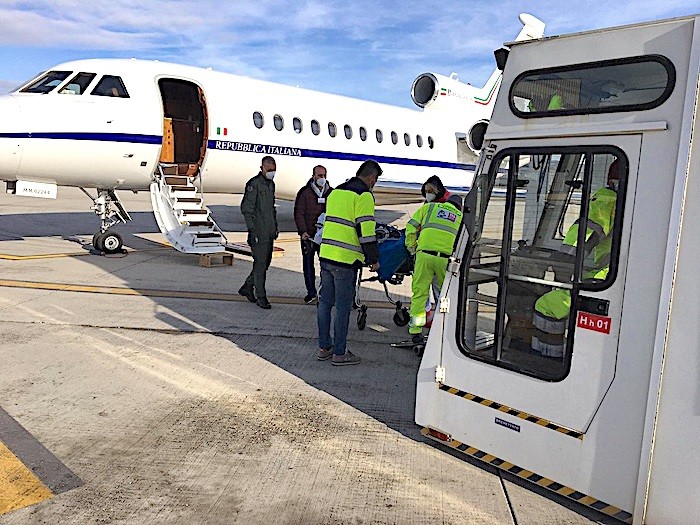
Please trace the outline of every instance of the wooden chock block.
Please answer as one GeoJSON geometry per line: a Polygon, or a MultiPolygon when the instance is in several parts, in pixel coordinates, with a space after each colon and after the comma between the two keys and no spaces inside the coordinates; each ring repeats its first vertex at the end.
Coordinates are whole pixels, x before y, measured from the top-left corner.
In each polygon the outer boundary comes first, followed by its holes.
{"type": "Polygon", "coordinates": [[[220,253],[204,254],[200,254],[199,259],[199,266],[203,267],[222,266],[232,266],[233,264],[234,254],[229,252],[222,252],[220,253]]]}

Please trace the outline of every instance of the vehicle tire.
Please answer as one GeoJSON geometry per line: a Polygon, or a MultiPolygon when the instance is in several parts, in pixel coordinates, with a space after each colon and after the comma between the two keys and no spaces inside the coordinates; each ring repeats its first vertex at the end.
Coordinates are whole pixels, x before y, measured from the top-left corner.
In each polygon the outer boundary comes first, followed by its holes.
{"type": "Polygon", "coordinates": [[[407,325],[410,319],[410,317],[407,308],[401,308],[395,312],[393,319],[396,326],[402,327],[407,325]]]}
{"type": "Polygon", "coordinates": [[[102,247],[102,251],[108,254],[116,253],[121,251],[123,244],[122,238],[117,232],[112,232],[108,231],[101,235],[101,240],[98,240],[102,247]]]}
{"type": "Polygon", "coordinates": [[[367,307],[364,305],[362,305],[358,313],[357,323],[358,327],[359,330],[363,330],[366,326],[367,311],[367,307]]]}
{"type": "Polygon", "coordinates": [[[93,235],[92,241],[92,245],[95,250],[101,253],[104,249],[104,245],[102,244],[103,234],[102,232],[98,232],[93,235]]]}

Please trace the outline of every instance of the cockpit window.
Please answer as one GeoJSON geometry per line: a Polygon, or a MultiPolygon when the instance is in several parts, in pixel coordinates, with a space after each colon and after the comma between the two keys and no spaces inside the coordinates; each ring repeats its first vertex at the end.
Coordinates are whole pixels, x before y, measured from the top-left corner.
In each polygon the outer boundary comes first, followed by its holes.
{"type": "Polygon", "coordinates": [[[111,97],[130,98],[127,92],[121,77],[117,76],[105,75],[100,80],[92,91],[90,95],[106,96],[111,97]]]}
{"type": "Polygon", "coordinates": [[[525,118],[646,110],[660,106],[672,93],[675,82],[675,69],[671,61],[661,55],[649,55],[529,71],[517,76],[510,90],[510,107],[515,115],[525,118]]]}
{"type": "Polygon", "coordinates": [[[28,86],[22,89],[21,92],[45,94],[50,92],[64,81],[72,72],[70,71],[50,71],[28,86]]]}
{"type": "Polygon", "coordinates": [[[80,95],[84,93],[86,88],[95,77],[96,75],[93,73],[87,73],[81,72],[72,78],[59,92],[61,94],[67,94],[80,95]]]}

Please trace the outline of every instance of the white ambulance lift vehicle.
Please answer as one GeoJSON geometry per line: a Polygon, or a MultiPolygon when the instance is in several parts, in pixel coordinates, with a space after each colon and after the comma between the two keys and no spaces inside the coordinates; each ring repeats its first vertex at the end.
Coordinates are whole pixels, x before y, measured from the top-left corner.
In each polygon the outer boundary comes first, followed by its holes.
{"type": "Polygon", "coordinates": [[[630,524],[700,524],[700,161],[698,102],[700,71],[700,15],[681,18],[509,44],[496,58],[507,63],[473,187],[465,203],[465,224],[445,281],[417,380],[416,420],[426,435],[467,454],[630,524]],[[507,197],[494,189],[495,177],[505,167],[508,172],[507,197]],[[574,236],[567,256],[563,240],[574,236]]]}

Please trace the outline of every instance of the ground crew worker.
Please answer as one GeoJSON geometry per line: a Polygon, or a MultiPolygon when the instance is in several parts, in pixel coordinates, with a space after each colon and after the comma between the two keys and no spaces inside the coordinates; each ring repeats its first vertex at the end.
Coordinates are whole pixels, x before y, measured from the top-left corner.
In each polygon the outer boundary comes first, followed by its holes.
{"type": "Polygon", "coordinates": [[[462,220],[462,200],[458,195],[449,195],[438,176],[432,176],[424,184],[421,191],[427,202],[418,209],[408,223],[406,229],[406,249],[416,257],[412,280],[412,293],[410,310],[409,333],[412,337],[412,342],[418,344],[423,342],[422,330],[427,321],[426,306],[432,281],[435,277],[441,288],[445,277],[448,259],[453,251],[454,245],[462,220]]]}
{"type": "MultiPolygon", "coordinates": [[[[584,253],[588,254],[593,249],[594,268],[584,274],[585,279],[604,280],[608,275],[612,238],[611,234],[614,223],[617,197],[617,187],[620,177],[619,160],[615,159],[608,170],[607,186],[596,191],[590,201],[586,226],[584,253]]],[[[534,305],[533,321],[535,332],[531,340],[531,347],[543,355],[551,357],[562,357],[564,352],[564,336],[568,323],[568,318],[571,306],[571,295],[569,290],[556,288],[538,298],[534,305]]],[[[579,222],[570,227],[565,236],[560,251],[574,259],[578,242],[579,222]]]]}
{"type": "Polygon", "coordinates": [[[275,185],[273,181],[276,171],[276,163],[273,157],[267,156],[262,158],[260,172],[246,183],[245,192],[240,207],[245,220],[248,233],[247,241],[251,249],[253,260],[253,269],[238,292],[252,302],[256,302],[260,308],[267,309],[271,308],[265,288],[267,270],[271,262],[273,247],[273,241],[277,238],[279,233],[275,207],[275,185]]]}
{"type": "Polygon", "coordinates": [[[319,350],[317,354],[317,360],[332,359],[332,364],[337,366],[359,364],[361,359],[346,349],[346,344],[350,313],[354,299],[358,269],[367,264],[372,271],[378,271],[379,267],[376,235],[375,208],[374,198],[371,191],[382,171],[378,163],[372,160],[363,162],[354,177],[337,187],[328,197],[320,251],[321,283],[317,312],[319,350]],[[331,311],[334,304],[336,308],[333,335],[330,335],[331,311]]]}
{"type": "Polygon", "coordinates": [[[316,278],[314,261],[317,251],[317,246],[313,240],[317,230],[317,223],[319,216],[326,211],[326,200],[332,189],[326,179],[327,171],[324,166],[318,165],[313,168],[312,176],[305,186],[300,189],[297,194],[294,207],[294,217],[298,233],[301,239],[301,244],[304,279],[307,293],[304,299],[305,303],[309,304],[317,300],[316,278]]]}

